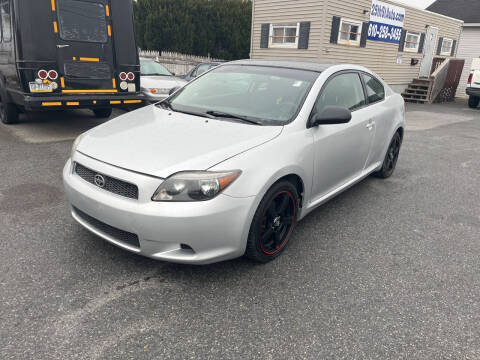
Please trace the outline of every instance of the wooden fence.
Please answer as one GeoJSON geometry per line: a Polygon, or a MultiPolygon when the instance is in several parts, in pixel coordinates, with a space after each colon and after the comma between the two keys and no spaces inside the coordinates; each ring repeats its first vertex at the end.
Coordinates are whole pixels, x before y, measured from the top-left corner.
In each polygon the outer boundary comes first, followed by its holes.
{"type": "Polygon", "coordinates": [[[174,52],[165,51],[159,52],[160,51],[143,50],[139,49],[139,56],[145,58],[153,58],[158,62],[163,65],[171,72],[177,75],[185,74],[198,64],[203,62],[218,61],[223,61],[223,60],[209,57],[211,56],[204,57],[192,55],[182,54],[174,52]]]}

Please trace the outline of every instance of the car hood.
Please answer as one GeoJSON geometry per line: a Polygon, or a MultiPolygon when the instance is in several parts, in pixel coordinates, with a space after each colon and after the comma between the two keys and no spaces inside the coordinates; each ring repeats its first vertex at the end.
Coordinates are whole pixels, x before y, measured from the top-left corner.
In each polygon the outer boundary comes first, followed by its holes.
{"type": "Polygon", "coordinates": [[[284,127],[278,126],[260,126],[223,120],[211,119],[170,111],[151,105],[126,114],[92,129],[85,133],[77,147],[77,151],[101,161],[126,169],[163,178],[167,177],[176,172],[186,170],[205,170],[225,160],[271,140],[280,134],[284,127]]]}
{"type": "Polygon", "coordinates": [[[169,89],[173,88],[177,86],[182,86],[187,83],[185,80],[172,76],[141,76],[140,80],[142,88],[164,88],[169,89]]]}

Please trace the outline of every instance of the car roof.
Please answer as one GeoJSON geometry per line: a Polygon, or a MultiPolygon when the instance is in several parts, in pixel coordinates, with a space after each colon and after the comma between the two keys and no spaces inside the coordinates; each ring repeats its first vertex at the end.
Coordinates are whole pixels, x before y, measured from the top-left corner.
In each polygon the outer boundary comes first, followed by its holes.
{"type": "Polygon", "coordinates": [[[307,61],[303,60],[239,60],[230,62],[229,64],[245,65],[260,66],[264,66],[284,68],[303,70],[318,72],[322,72],[331,67],[340,64],[325,60],[321,60],[314,62],[307,61]]]}

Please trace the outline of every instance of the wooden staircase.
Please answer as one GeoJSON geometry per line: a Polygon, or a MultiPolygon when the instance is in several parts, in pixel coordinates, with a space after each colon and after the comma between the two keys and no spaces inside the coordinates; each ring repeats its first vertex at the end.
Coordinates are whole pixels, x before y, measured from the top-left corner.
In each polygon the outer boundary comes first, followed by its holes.
{"type": "Polygon", "coordinates": [[[404,97],[405,102],[427,104],[431,103],[430,98],[433,83],[433,79],[414,79],[408,86],[406,90],[402,93],[403,99],[404,97]]]}

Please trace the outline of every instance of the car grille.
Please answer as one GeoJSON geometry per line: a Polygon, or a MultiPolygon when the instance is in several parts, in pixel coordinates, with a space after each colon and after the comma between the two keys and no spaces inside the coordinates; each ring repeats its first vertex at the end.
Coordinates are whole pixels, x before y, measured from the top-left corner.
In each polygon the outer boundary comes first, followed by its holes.
{"type": "MultiPolygon", "coordinates": [[[[138,199],[138,188],[136,185],[113,178],[102,174],[99,174],[105,179],[105,183],[104,187],[98,187],[100,188],[118,195],[133,199],[138,199]]],[[[75,173],[83,179],[88,182],[92,184],[97,186],[95,182],[95,177],[98,173],[78,163],[75,163],[75,173]]]]}
{"type": "Polygon", "coordinates": [[[111,237],[116,240],[137,248],[140,248],[139,240],[137,235],[129,232],[125,231],[119,229],[104,223],[94,218],[78,209],[75,206],[74,209],[75,213],[82,219],[97,230],[111,237]]]}

